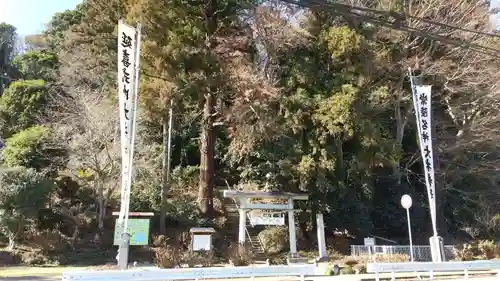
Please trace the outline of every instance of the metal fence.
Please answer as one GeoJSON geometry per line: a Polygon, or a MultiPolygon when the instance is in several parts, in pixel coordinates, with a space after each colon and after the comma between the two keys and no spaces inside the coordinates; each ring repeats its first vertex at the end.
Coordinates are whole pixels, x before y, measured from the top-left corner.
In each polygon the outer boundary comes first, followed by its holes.
{"type": "MultiPolygon", "coordinates": [[[[351,256],[359,257],[360,256],[382,256],[401,255],[401,254],[410,256],[410,245],[383,245],[373,246],[355,245],[351,245],[351,256]]],[[[426,245],[414,245],[413,247],[414,261],[432,261],[432,257],[431,253],[430,246],[426,245]]],[[[454,251],[454,246],[450,245],[444,245],[445,259],[447,260],[451,260],[455,258],[454,251]]],[[[388,258],[388,263],[390,260],[388,258]]]]}

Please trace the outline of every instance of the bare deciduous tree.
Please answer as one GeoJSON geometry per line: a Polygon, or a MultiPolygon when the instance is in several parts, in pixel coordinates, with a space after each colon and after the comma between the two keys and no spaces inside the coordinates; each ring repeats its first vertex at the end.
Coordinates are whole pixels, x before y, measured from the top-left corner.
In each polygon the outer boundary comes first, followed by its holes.
{"type": "Polygon", "coordinates": [[[119,186],[119,167],[120,148],[118,118],[117,108],[100,93],[86,87],[72,89],[69,95],[60,95],[54,98],[54,102],[52,106],[52,120],[61,142],[67,143],[70,157],[68,167],[72,174],[77,177],[84,186],[93,190],[96,200],[96,217],[99,231],[104,230],[104,220],[109,202],[114,192],[119,186]]]}
{"type": "Polygon", "coordinates": [[[492,204],[490,200],[486,200],[483,197],[479,202],[479,207],[474,216],[477,222],[479,227],[484,230],[489,237],[494,237],[500,230],[500,204],[492,204]]]}

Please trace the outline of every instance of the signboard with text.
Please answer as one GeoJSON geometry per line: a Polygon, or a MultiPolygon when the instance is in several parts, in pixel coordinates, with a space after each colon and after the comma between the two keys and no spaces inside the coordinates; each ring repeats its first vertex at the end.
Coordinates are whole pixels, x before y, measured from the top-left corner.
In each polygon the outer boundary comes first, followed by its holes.
{"type": "Polygon", "coordinates": [[[368,238],[364,238],[364,245],[367,246],[374,246],[375,244],[375,238],[374,238],[366,237],[368,238]]]}
{"type": "MultiPolygon", "coordinates": [[[[130,245],[149,245],[149,233],[150,219],[138,219],[132,218],[128,220],[127,234],[128,232],[130,235],[130,245]]],[[[121,236],[123,232],[123,224],[118,223],[118,218],[115,223],[114,240],[114,245],[120,245],[121,236]]]]}
{"type": "Polygon", "coordinates": [[[137,96],[139,70],[140,38],[140,28],[136,28],[128,25],[120,20],[118,26],[118,84],[119,117],[120,121],[121,143],[121,202],[118,223],[126,226],[128,218],[126,215],[129,211],[130,199],[130,192],[132,181],[132,169],[136,128],[136,118],[137,96]]]}
{"type": "Polygon", "coordinates": [[[254,215],[250,217],[250,224],[253,225],[274,225],[278,226],[285,225],[285,218],[281,216],[279,217],[269,216],[263,215],[265,214],[262,214],[258,215],[254,215]]]}

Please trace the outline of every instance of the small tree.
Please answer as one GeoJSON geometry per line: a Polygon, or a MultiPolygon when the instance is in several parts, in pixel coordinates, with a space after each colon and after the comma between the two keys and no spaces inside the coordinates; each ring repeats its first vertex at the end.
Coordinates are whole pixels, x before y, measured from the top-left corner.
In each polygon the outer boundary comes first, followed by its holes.
{"type": "Polygon", "coordinates": [[[14,170],[10,170],[0,175],[0,230],[7,235],[9,242],[8,249],[14,249],[16,238],[24,231],[25,227],[33,221],[36,217],[39,209],[43,208],[53,187],[53,182],[47,179],[43,174],[39,173],[32,169],[19,168],[14,170]]]}
{"type": "Polygon", "coordinates": [[[51,169],[55,170],[64,165],[66,151],[65,149],[54,145],[52,133],[49,128],[42,126],[35,126],[18,132],[6,140],[6,147],[3,152],[3,160],[6,165],[10,167],[22,166],[38,170],[47,169],[51,169]]]}
{"type": "Polygon", "coordinates": [[[42,79],[45,81],[50,81],[54,78],[58,64],[57,56],[55,54],[51,53],[46,50],[39,51],[29,51],[25,53],[19,55],[14,58],[12,64],[17,68],[20,73],[21,77],[26,80],[31,79],[42,79]]]}
{"type": "Polygon", "coordinates": [[[69,171],[78,178],[81,186],[91,191],[95,200],[95,210],[99,235],[104,231],[104,220],[107,216],[106,209],[114,192],[119,186],[118,182],[120,169],[119,162],[120,153],[119,130],[116,106],[103,95],[87,87],[72,88],[68,95],[62,95],[56,98],[50,110],[52,118],[50,122],[54,124],[60,143],[68,143],[69,159],[67,167],[69,171]]]}
{"type": "Polygon", "coordinates": [[[45,81],[41,80],[22,80],[11,83],[2,95],[0,102],[0,132],[7,138],[15,132],[25,129],[37,123],[39,118],[43,113],[48,95],[48,89],[45,81]]]}

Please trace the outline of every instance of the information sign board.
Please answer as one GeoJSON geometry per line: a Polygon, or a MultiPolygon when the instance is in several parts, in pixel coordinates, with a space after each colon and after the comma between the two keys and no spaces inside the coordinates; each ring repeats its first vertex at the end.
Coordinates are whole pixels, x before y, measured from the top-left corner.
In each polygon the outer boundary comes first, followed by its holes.
{"type": "Polygon", "coordinates": [[[364,238],[364,245],[367,246],[375,246],[375,238],[371,238],[367,237],[368,238],[364,238]]]}
{"type": "MultiPolygon", "coordinates": [[[[130,235],[130,245],[149,245],[149,229],[150,219],[140,219],[130,218],[128,221],[128,232],[130,235]]],[[[120,243],[121,236],[123,232],[123,226],[117,223],[118,218],[115,223],[114,241],[114,245],[119,245],[120,243]]]]}

